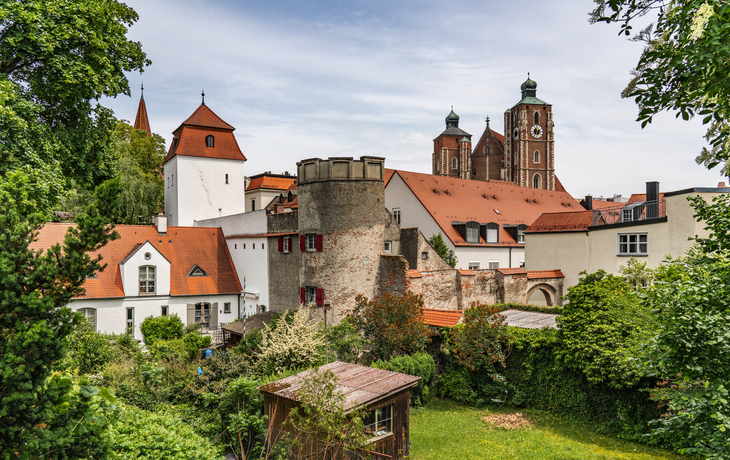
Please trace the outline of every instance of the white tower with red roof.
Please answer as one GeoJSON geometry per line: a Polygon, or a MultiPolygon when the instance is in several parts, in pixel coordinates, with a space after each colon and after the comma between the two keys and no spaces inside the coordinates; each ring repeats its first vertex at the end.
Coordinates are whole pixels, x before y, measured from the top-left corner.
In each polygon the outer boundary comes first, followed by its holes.
{"type": "Polygon", "coordinates": [[[174,226],[192,226],[195,220],[201,220],[236,214],[245,213],[245,188],[244,165],[246,159],[239,147],[233,134],[235,128],[224,121],[205,105],[203,92],[203,101],[193,114],[173,132],[174,138],[164,162],[165,188],[165,214],[168,219],[168,224],[174,226]]]}

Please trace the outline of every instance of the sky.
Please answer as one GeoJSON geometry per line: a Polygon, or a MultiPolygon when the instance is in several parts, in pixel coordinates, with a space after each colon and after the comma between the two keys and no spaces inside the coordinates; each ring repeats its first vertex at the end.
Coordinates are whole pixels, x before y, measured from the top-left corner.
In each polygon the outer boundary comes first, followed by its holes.
{"type": "Polygon", "coordinates": [[[247,161],[246,174],[296,172],[296,161],[309,158],[383,156],[388,168],[430,173],[434,139],[443,131],[451,106],[460,117],[459,127],[473,135],[474,144],[484,130],[487,116],[493,129],[503,133],[503,112],[521,99],[520,86],[529,76],[538,83],[537,97],[553,105],[556,176],[574,197],[643,193],[646,181],[659,181],[662,192],[694,187],[713,187],[724,179],[717,170],[709,171],[693,161],[705,144],[700,120],[681,121],[671,113],[660,114],[644,130],[635,120],[639,110],[633,100],[620,98],[643,47],[618,35],[618,25],[588,24],[588,14],[594,4],[588,0],[439,1],[348,1],[124,0],[139,13],[139,21],[131,27],[127,37],[140,42],[152,63],[143,73],[128,73],[132,93],[101,101],[120,118],[134,122],[142,85],[152,131],[163,136],[169,148],[173,131],[199,106],[204,88],[206,106],[237,129],[234,133],[247,161]]]}

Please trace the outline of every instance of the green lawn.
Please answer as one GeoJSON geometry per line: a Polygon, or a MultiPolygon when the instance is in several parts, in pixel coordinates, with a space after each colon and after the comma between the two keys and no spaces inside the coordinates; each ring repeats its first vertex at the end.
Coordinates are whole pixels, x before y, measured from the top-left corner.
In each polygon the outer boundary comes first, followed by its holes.
{"type": "Polygon", "coordinates": [[[411,460],[462,459],[559,459],[563,460],[604,459],[656,460],[661,459],[680,459],[687,458],[675,454],[588,431],[583,427],[550,415],[542,415],[521,411],[535,425],[531,428],[512,429],[494,428],[482,419],[487,416],[499,413],[505,414],[519,411],[507,409],[496,411],[467,407],[448,400],[434,400],[426,406],[411,411],[410,431],[411,445],[411,460]]]}

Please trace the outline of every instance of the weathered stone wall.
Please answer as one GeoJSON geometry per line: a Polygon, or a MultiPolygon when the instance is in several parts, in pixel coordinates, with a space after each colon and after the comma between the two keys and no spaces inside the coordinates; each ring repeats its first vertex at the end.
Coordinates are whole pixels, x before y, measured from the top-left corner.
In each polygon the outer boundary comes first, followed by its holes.
{"type": "Polygon", "coordinates": [[[409,268],[408,263],[403,256],[397,255],[382,255],[380,259],[379,276],[379,295],[385,292],[400,296],[404,295],[408,288],[408,279],[407,272],[409,268]]]}
{"type": "Polygon", "coordinates": [[[298,212],[289,212],[285,213],[272,214],[267,216],[267,232],[271,233],[294,232],[298,232],[298,212]]]}
{"type": "Polygon", "coordinates": [[[422,272],[420,277],[411,279],[410,286],[411,291],[422,296],[426,308],[447,309],[459,309],[459,292],[457,279],[458,273],[454,268],[447,270],[442,270],[422,272]]]}
{"type": "Polygon", "coordinates": [[[278,237],[271,237],[267,238],[268,244],[267,248],[269,260],[268,268],[269,268],[268,278],[269,282],[269,310],[279,312],[298,308],[300,302],[299,281],[299,266],[300,256],[299,238],[297,234],[290,235],[291,243],[290,253],[278,252],[278,237]]]}
{"type": "Polygon", "coordinates": [[[521,303],[525,302],[525,295],[528,290],[528,280],[526,272],[506,275],[498,271],[497,272],[497,277],[500,287],[497,303],[521,303]]]}
{"type": "Polygon", "coordinates": [[[443,270],[447,270],[451,268],[436,252],[422,233],[418,228],[406,228],[401,230],[400,242],[401,254],[405,257],[409,264],[410,268],[424,271],[443,270]],[[423,260],[423,253],[426,253],[426,258],[423,260]]]}
{"type": "Polygon", "coordinates": [[[492,304],[497,303],[497,295],[499,290],[499,286],[496,277],[496,270],[484,269],[472,271],[474,275],[459,274],[461,299],[460,300],[460,309],[464,309],[478,303],[487,304],[492,304]]]}

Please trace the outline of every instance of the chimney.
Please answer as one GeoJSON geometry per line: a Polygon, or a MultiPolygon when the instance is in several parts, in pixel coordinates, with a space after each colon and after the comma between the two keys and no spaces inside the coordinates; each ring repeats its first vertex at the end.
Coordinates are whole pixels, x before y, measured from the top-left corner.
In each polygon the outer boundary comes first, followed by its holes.
{"type": "Polygon", "coordinates": [[[726,185],[724,181],[722,181],[718,183],[717,188],[724,188],[722,189],[726,188],[726,185]]]}
{"type": "Polygon", "coordinates": [[[583,207],[587,210],[592,210],[592,196],[590,195],[586,195],[583,203],[583,207]]]}
{"type": "Polygon", "coordinates": [[[646,200],[649,204],[647,205],[646,214],[646,218],[654,218],[658,217],[659,213],[659,182],[655,181],[646,183],[646,200]]]}
{"type": "Polygon", "coordinates": [[[166,235],[167,225],[167,217],[163,215],[157,215],[159,216],[155,216],[155,223],[159,235],[166,235]]]}

